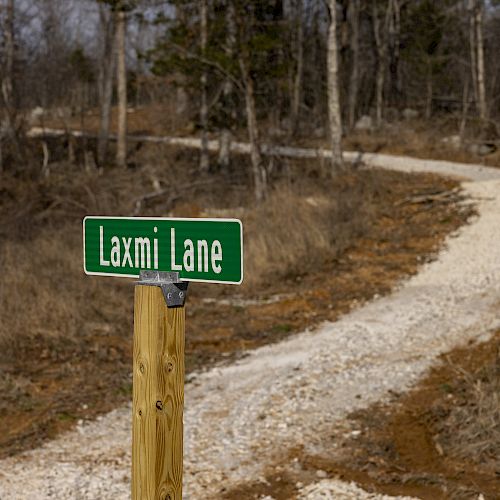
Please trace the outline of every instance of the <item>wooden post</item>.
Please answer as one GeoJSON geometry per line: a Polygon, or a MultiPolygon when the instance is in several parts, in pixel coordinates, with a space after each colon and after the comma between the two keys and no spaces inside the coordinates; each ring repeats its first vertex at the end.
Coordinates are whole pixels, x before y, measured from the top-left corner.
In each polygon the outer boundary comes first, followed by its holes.
{"type": "Polygon", "coordinates": [[[156,286],[136,285],[135,290],[133,372],[133,433],[132,456],[132,500],[182,500],[183,451],[183,415],[185,366],[184,361],[185,329],[185,307],[167,308],[161,287],[156,286]]]}

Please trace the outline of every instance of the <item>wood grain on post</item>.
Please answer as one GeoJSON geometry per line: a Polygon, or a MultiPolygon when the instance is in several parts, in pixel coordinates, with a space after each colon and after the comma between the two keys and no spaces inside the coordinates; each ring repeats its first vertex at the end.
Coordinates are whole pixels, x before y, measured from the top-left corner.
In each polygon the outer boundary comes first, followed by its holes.
{"type": "Polygon", "coordinates": [[[133,433],[132,456],[132,500],[182,500],[184,376],[185,307],[167,308],[161,288],[154,286],[140,286],[135,286],[133,381],[133,433]]]}

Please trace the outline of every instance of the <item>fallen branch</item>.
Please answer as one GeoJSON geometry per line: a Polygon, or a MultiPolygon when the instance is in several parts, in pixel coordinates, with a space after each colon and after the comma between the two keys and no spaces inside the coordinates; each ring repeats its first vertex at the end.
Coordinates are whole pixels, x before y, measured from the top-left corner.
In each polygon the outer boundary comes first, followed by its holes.
{"type": "Polygon", "coordinates": [[[43,158],[42,171],[42,175],[46,177],[48,177],[50,173],[48,166],[49,166],[49,160],[50,158],[48,146],[46,142],[42,141],[43,158]]]}
{"type": "Polygon", "coordinates": [[[428,193],[410,196],[403,199],[395,203],[395,206],[399,206],[409,204],[426,204],[439,202],[444,203],[448,203],[455,202],[461,199],[460,192],[458,189],[456,189],[449,191],[443,191],[435,193],[428,193]]]}
{"type": "Polygon", "coordinates": [[[197,187],[212,184],[216,182],[216,179],[209,179],[179,186],[171,187],[147,193],[134,200],[134,209],[131,216],[138,216],[144,203],[151,200],[162,197],[172,190],[176,191],[170,194],[166,201],[166,206],[168,207],[183,196],[184,192],[197,187]]]}
{"type": "MultiPolygon", "coordinates": [[[[131,216],[138,216],[141,210],[144,203],[150,200],[164,196],[169,191],[166,189],[149,193],[148,193],[137,199],[134,204],[134,209],[131,216]]],[[[167,201],[167,206],[168,206],[175,201],[181,196],[178,195],[170,195],[167,201]]]]}

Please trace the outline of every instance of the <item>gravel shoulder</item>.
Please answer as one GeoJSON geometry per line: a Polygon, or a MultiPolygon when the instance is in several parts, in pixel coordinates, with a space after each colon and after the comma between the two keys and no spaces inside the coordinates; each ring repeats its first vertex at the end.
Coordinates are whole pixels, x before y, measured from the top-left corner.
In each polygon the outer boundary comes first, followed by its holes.
{"type": "MultiPolygon", "coordinates": [[[[472,166],[466,175],[472,180],[462,184],[477,205],[479,216],[450,239],[437,260],[424,266],[419,274],[406,282],[390,296],[376,300],[333,323],[326,323],[313,332],[304,332],[278,344],[257,349],[244,359],[232,365],[195,374],[186,388],[185,433],[185,498],[223,498],[224,493],[242,482],[264,480],[265,468],[291,448],[300,446],[312,454],[321,449],[323,436],[349,413],[385,398],[390,391],[402,392],[416,382],[439,354],[471,340],[487,339],[491,331],[500,326],[497,312],[500,301],[500,172],[494,169],[475,170],[472,166]]],[[[40,448],[0,462],[0,496],[2,500],[32,498],[35,491],[36,498],[113,499],[129,498],[131,409],[125,406],[91,423],[85,424],[40,448]]],[[[385,498],[362,493],[354,486],[325,479],[303,489],[299,496],[304,499],[335,498],[385,498]]]]}

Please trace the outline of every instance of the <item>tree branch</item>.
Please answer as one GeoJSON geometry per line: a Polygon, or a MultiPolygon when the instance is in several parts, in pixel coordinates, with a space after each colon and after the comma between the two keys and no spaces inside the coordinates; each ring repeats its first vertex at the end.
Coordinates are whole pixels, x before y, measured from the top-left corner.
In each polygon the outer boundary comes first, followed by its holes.
{"type": "Polygon", "coordinates": [[[229,72],[220,64],[216,62],[199,55],[195,54],[176,44],[171,44],[172,47],[184,56],[189,59],[194,60],[211,67],[217,70],[224,76],[233,82],[240,92],[244,92],[244,87],[240,81],[236,78],[229,72]]]}

